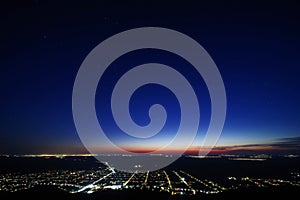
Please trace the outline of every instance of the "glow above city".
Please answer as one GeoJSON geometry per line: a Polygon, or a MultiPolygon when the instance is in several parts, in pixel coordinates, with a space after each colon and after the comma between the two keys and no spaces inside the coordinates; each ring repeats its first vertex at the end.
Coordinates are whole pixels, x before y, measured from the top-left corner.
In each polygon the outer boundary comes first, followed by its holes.
{"type": "MultiPolygon", "coordinates": [[[[0,152],[9,154],[44,153],[87,153],[77,134],[72,115],[72,91],[75,78],[82,61],[93,48],[108,37],[131,28],[150,26],[165,27],[179,31],[198,41],[207,51],[216,63],[224,81],[227,98],[227,114],[223,132],[213,152],[217,153],[250,151],[277,152],[299,152],[300,130],[300,89],[298,49],[300,32],[296,15],[293,9],[287,10],[280,5],[261,5],[262,9],[253,14],[250,7],[239,5],[237,10],[229,7],[231,15],[222,11],[211,14],[215,7],[199,12],[199,6],[189,6],[193,11],[188,12],[174,2],[174,7],[166,12],[167,3],[162,3],[162,8],[154,6],[155,14],[142,9],[128,14],[124,8],[131,9],[124,3],[111,13],[110,4],[102,6],[96,3],[89,7],[96,7],[97,11],[87,9],[81,12],[81,6],[75,4],[70,7],[67,3],[61,3],[61,7],[41,4],[37,6],[24,5],[17,8],[19,14],[23,16],[19,19],[15,32],[7,35],[8,39],[3,42],[5,47],[15,53],[4,58],[2,78],[1,121],[0,152]],[[175,16],[170,19],[164,16],[175,16]],[[74,13],[82,13],[75,17],[74,13]],[[11,40],[15,41],[13,46],[11,40]]],[[[211,109],[210,98],[205,83],[186,60],[167,51],[148,49],[143,49],[126,54],[115,61],[105,73],[98,86],[95,101],[95,108],[99,122],[112,142],[127,150],[134,152],[150,152],[168,143],[176,134],[180,120],[180,108],[174,94],[162,86],[151,84],[139,88],[132,96],[129,107],[132,118],[137,125],[146,126],[150,121],[148,114],[150,105],[161,104],[166,109],[168,116],[165,126],[159,134],[149,139],[137,139],[124,134],[115,123],[111,113],[110,100],[112,90],[118,78],[131,68],[148,62],[165,64],[180,72],[189,80],[197,96],[200,107],[200,119],[198,135],[187,152],[194,153],[199,150],[210,121],[211,109]]],[[[167,151],[176,152],[182,149],[178,147],[167,151]]],[[[99,148],[95,142],[94,149],[99,148]]],[[[200,150],[205,152],[205,147],[200,150]]]]}

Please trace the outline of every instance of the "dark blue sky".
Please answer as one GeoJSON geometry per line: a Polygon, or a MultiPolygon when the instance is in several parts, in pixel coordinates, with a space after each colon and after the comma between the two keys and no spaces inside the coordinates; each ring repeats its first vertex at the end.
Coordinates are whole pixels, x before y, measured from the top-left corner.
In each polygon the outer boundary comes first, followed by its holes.
{"type": "MultiPolygon", "coordinates": [[[[1,102],[0,153],[82,152],[82,145],[77,135],[72,116],[72,90],[76,74],[83,60],[92,49],[101,42],[112,35],[133,28],[151,26],[170,28],[181,32],[195,39],[207,50],[217,65],[223,78],[227,94],[228,108],[224,130],[219,142],[219,146],[271,143],[281,138],[300,137],[300,84],[299,37],[300,33],[298,5],[292,2],[268,1],[263,3],[254,1],[243,2],[235,1],[212,1],[208,3],[186,2],[176,3],[172,1],[168,2],[132,1],[131,3],[120,1],[92,1],[77,3],[71,1],[63,3],[59,2],[33,1],[24,2],[20,1],[14,7],[1,14],[5,20],[1,45],[5,49],[1,61],[1,102]]],[[[147,119],[141,110],[141,99],[150,104],[159,101],[148,94],[163,90],[163,88],[142,88],[148,91],[145,96],[136,95],[132,108],[138,123],[146,123],[147,119]]],[[[202,119],[199,133],[207,128],[210,111],[207,93],[200,103],[202,119]]],[[[150,52],[149,59],[161,59],[161,63],[173,65],[176,69],[176,58],[159,52],[150,52]]],[[[176,128],[176,114],[174,114],[167,128],[171,130],[176,128]]],[[[132,63],[139,63],[144,57],[138,56],[140,59],[126,58],[132,63]]],[[[171,101],[170,110],[176,113],[176,102],[171,101]]],[[[196,90],[207,92],[203,85],[197,85],[196,90]]],[[[167,104],[172,97],[172,93],[166,98],[160,100],[167,104]]],[[[192,74],[187,74],[192,78],[198,79],[192,74]]],[[[100,112],[102,108],[96,108],[100,112]]]]}

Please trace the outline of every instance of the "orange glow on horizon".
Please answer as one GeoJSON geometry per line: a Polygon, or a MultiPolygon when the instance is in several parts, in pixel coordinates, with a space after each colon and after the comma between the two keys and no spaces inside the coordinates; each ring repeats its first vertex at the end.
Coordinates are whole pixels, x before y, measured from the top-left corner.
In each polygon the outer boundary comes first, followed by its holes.
{"type": "MultiPolygon", "coordinates": [[[[299,150],[299,148],[291,148],[275,147],[271,145],[253,145],[249,144],[251,145],[231,146],[217,146],[212,149],[203,147],[202,148],[198,147],[191,147],[184,152],[187,154],[197,154],[201,153],[208,154],[220,154],[233,153],[236,151],[251,151],[255,152],[270,151],[270,152],[275,151],[284,151],[295,150],[299,150]]],[[[159,150],[159,148],[151,147],[123,147],[123,150],[128,152],[129,153],[155,153],[176,154],[180,154],[182,153],[182,149],[175,149],[159,150]]],[[[121,151],[117,152],[113,152],[109,149],[101,149],[94,148],[92,152],[93,153],[99,154],[104,153],[125,153],[121,151]]]]}

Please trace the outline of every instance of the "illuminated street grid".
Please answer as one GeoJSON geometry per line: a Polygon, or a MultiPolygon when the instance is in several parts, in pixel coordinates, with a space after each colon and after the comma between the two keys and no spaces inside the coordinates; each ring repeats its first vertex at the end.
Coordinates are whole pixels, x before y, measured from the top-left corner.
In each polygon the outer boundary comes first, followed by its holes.
{"type": "Polygon", "coordinates": [[[229,177],[225,180],[219,182],[200,178],[182,170],[170,171],[161,170],[152,172],[142,173],[129,173],[116,171],[111,168],[100,168],[93,170],[79,170],[75,171],[67,170],[55,170],[46,172],[32,173],[27,173],[23,174],[19,173],[10,173],[0,175],[0,190],[3,191],[13,192],[28,189],[37,186],[55,186],[63,190],[73,193],[83,192],[84,193],[91,193],[102,190],[111,190],[141,189],[153,191],[164,191],[174,195],[188,195],[207,194],[218,193],[227,190],[250,187],[272,187],[288,185],[300,187],[300,173],[296,172],[289,174],[291,175],[289,180],[276,179],[268,179],[244,177],[243,178],[235,177],[229,177]]]}

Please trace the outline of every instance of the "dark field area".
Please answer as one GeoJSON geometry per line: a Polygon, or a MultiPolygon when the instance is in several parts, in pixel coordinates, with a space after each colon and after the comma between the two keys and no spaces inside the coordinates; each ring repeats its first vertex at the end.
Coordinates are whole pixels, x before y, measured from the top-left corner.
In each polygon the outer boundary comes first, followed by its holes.
{"type": "MultiPolygon", "coordinates": [[[[291,172],[300,172],[300,157],[293,158],[281,157],[278,156],[264,161],[232,160],[229,158],[206,158],[202,159],[186,157],[182,157],[172,164],[167,167],[168,170],[175,170],[179,169],[187,171],[202,178],[222,178],[232,176],[242,177],[246,176],[262,178],[286,178],[291,172]]],[[[0,157],[0,173],[21,172],[35,172],[53,170],[82,170],[95,169],[101,167],[105,167],[104,165],[93,157],[65,157],[61,158],[53,157],[0,157]]]]}

